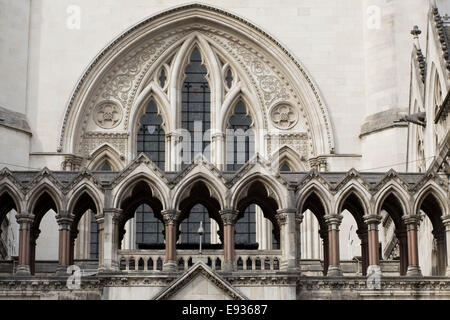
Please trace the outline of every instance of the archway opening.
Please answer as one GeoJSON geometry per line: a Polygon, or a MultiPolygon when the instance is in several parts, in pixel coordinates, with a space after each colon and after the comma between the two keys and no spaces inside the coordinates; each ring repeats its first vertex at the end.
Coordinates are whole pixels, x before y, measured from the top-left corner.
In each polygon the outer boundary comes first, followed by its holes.
{"type": "Polygon", "coordinates": [[[314,259],[322,259],[320,260],[323,275],[327,275],[329,264],[329,254],[328,229],[325,221],[326,209],[321,199],[315,191],[313,191],[307,196],[299,210],[304,215],[300,228],[300,236],[301,242],[300,246],[301,250],[300,255],[301,260],[299,264],[308,264],[314,263],[314,259]],[[320,244],[318,237],[320,238],[322,243],[320,244]]]}
{"type": "Polygon", "coordinates": [[[14,257],[18,255],[18,243],[19,227],[16,221],[15,216],[17,212],[18,208],[13,198],[7,190],[0,195],[0,261],[5,260],[10,260],[14,257]]]}
{"type": "Polygon", "coordinates": [[[30,232],[30,268],[31,274],[39,273],[46,270],[37,269],[36,261],[58,261],[59,239],[58,225],[56,219],[56,214],[58,214],[57,206],[54,200],[46,190],[39,197],[32,208],[32,212],[34,215],[34,220],[31,225],[30,232]]]}

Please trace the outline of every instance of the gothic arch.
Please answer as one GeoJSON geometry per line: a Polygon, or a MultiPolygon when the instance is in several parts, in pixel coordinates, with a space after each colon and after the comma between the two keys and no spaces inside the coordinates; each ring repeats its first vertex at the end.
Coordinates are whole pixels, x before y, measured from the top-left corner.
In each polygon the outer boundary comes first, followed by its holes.
{"type": "MultiPolygon", "coordinates": [[[[5,180],[7,181],[3,181],[0,185],[0,201],[2,198],[2,196],[9,196],[11,199],[15,208],[16,212],[20,213],[21,212],[23,211],[22,201],[23,197],[20,191],[12,184],[9,181],[5,180]]],[[[0,224],[1,222],[1,215],[5,212],[2,212],[3,208],[3,206],[2,208],[3,203],[0,203],[0,224]]],[[[6,211],[5,214],[7,213],[6,211]]]]}
{"type": "MultiPolygon", "coordinates": [[[[212,105],[221,106],[224,94],[217,80],[223,74],[213,50],[219,50],[227,53],[227,57],[231,57],[230,65],[240,68],[236,72],[245,74],[246,87],[255,92],[261,114],[265,117],[270,129],[274,126],[267,118],[270,110],[281,102],[289,104],[298,114],[298,126],[306,133],[310,145],[309,156],[315,156],[332,153],[334,148],[333,132],[327,108],[317,86],[303,66],[284,48],[275,39],[259,28],[237,16],[216,8],[202,4],[194,3],[173,8],[142,21],[126,31],[107,46],[88,67],[80,79],[69,100],[61,128],[58,151],[85,157],[96,148],[94,134],[108,139],[120,149],[119,153],[129,156],[128,144],[131,138],[128,126],[133,108],[137,110],[138,98],[143,99],[143,80],[148,78],[149,70],[157,71],[155,65],[163,55],[170,57],[169,50],[176,49],[183,39],[191,37],[191,43],[184,41],[172,62],[171,73],[179,72],[182,68],[177,67],[187,55],[182,55],[183,45],[187,51],[194,44],[199,46],[208,69],[208,78],[218,78],[211,82],[212,92],[212,105]]],[[[171,75],[168,95],[171,106],[167,113],[173,115],[175,100],[174,83],[180,79],[171,75]]],[[[176,120],[170,120],[170,129],[174,128],[176,120]]],[[[212,107],[212,115],[219,110],[212,107]]]]}
{"type": "Polygon", "coordinates": [[[370,200],[371,198],[370,193],[357,181],[353,180],[337,194],[335,195],[337,212],[341,213],[343,211],[343,207],[345,203],[349,196],[354,195],[359,201],[364,211],[363,214],[367,215],[371,214],[370,200]]]}
{"type": "Polygon", "coordinates": [[[418,214],[420,213],[420,209],[423,203],[430,194],[435,198],[438,205],[441,211],[441,215],[450,214],[449,207],[449,203],[448,196],[439,188],[435,182],[430,181],[422,187],[416,194],[413,209],[413,213],[418,214]]]}
{"type": "Polygon", "coordinates": [[[95,205],[95,210],[97,214],[103,212],[102,209],[103,207],[100,194],[96,190],[96,188],[92,186],[88,181],[84,181],[79,184],[79,186],[74,188],[74,190],[69,197],[69,200],[67,208],[68,214],[72,214],[76,205],[80,198],[85,194],[87,194],[95,205]]]}
{"type": "Polygon", "coordinates": [[[312,194],[315,194],[319,199],[324,210],[324,215],[332,214],[333,212],[331,197],[331,195],[328,190],[321,185],[321,184],[314,180],[312,180],[304,187],[299,191],[299,196],[297,197],[296,206],[297,210],[301,213],[305,211],[304,207],[305,203],[312,194]]]}
{"type": "Polygon", "coordinates": [[[209,197],[213,198],[217,200],[219,204],[221,209],[225,209],[225,200],[223,195],[227,194],[226,188],[221,181],[212,175],[199,172],[199,173],[185,179],[179,182],[173,194],[173,198],[172,207],[178,209],[181,202],[187,197],[189,197],[191,189],[199,182],[203,183],[207,188],[209,192],[209,197]]]}
{"type": "Polygon", "coordinates": [[[272,164],[278,167],[273,169],[278,171],[283,164],[287,164],[292,172],[296,171],[298,172],[302,171],[306,171],[306,167],[299,154],[290,147],[286,145],[276,151],[272,153],[271,158],[275,160],[272,164]]]}
{"type": "Polygon", "coordinates": [[[27,212],[34,214],[34,210],[36,205],[39,200],[44,194],[48,194],[51,199],[55,205],[56,213],[62,212],[63,204],[63,200],[62,196],[58,190],[53,186],[46,181],[43,181],[33,190],[29,192],[28,197],[28,203],[27,212]]]}
{"type": "Polygon", "coordinates": [[[116,190],[113,202],[113,206],[116,208],[120,208],[123,201],[127,199],[127,198],[133,190],[134,187],[141,182],[145,183],[149,188],[153,196],[160,202],[162,206],[162,210],[168,209],[168,199],[167,193],[169,192],[164,192],[164,189],[160,187],[158,182],[153,180],[146,172],[141,172],[135,174],[131,176],[114,189],[116,190]]]}
{"type": "Polygon", "coordinates": [[[104,143],[95,150],[91,155],[91,159],[87,167],[91,170],[98,170],[105,161],[109,163],[113,171],[119,171],[123,169],[123,165],[121,160],[121,156],[113,146],[108,143],[104,143]]]}
{"type": "Polygon", "coordinates": [[[391,195],[398,201],[401,207],[402,216],[410,214],[410,205],[408,199],[409,198],[408,194],[396,181],[392,180],[392,181],[388,183],[374,196],[375,202],[374,210],[374,214],[380,215],[381,210],[384,203],[387,198],[391,195]]]}

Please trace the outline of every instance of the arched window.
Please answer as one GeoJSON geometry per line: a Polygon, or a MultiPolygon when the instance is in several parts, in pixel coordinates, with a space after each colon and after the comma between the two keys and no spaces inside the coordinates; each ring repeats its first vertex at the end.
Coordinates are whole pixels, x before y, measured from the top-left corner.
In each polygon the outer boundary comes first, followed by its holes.
{"type": "Polygon", "coordinates": [[[190,62],[185,71],[185,80],[182,86],[181,111],[181,127],[189,133],[190,143],[187,141],[183,144],[182,157],[182,166],[186,166],[194,159],[197,154],[203,153],[205,158],[209,159],[210,132],[209,132],[211,123],[210,114],[210,87],[206,78],[207,70],[202,64],[202,59],[198,48],[194,48],[190,57],[190,62]]]}
{"type": "Polygon", "coordinates": [[[142,152],[146,154],[161,170],[165,170],[165,133],[163,128],[161,127],[162,119],[158,112],[157,105],[152,99],[148,104],[145,112],[140,121],[141,126],[137,135],[137,152],[138,154],[142,152]]]}
{"type": "Polygon", "coordinates": [[[245,248],[251,247],[251,246],[255,245],[257,249],[256,242],[256,206],[252,203],[244,212],[244,216],[236,222],[235,231],[235,242],[238,249],[241,245],[245,248]]]}
{"type": "Polygon", "coordinates": [[[235,171],[242,167],[254,154],[255,139],[253,130],[251,128],[252,120],[247,111],[245,104],[242,100],[239,100],[236,105],[232,116],[230,117],[226,134],[226,146],[227,166],[227,170],[231,171],[235,171]]]}

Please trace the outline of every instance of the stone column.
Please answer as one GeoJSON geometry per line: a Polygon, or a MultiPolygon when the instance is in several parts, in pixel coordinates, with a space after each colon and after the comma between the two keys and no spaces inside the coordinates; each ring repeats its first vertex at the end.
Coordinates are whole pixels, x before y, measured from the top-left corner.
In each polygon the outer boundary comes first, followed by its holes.
{"type": "Polygon", "coordinates": [[[436,239],[437,259],[437,275],[442,276],[444,276],[446,272],[446,239],[445,230],[439,230],[437,231],[433,231],[434,238],[436,239]]]}
{"type": "Polygon", "coordinates": [[[223,221],[224,235],[224,246],[223,244],[224,252],[224,259],[223,268],[224,272],[231,272],[236,270],[235,251],[235,225],[238,214],[238,211],[233,209],[225,209],[220,211],[219,212],[223,221]]]}
{"type": "Polygon", "coordinates": [[[301,224],[303,220],[303,214],[299,212],[296,212],[295,217],[295,237],[296,255],[297,265],[300,269],[301,253],[301,224]]]}
{"type": "Polygon", "coordinates": [[[176,210],[166,210],[161,212],[165,223],[165,259],[163,267],[164,271],[172,272],[176,272],[178,268],[177,262],[176,247],[176,240],[178,221],[180,215],[180,211],[176,210]]]}
{"type": "Polygon", "coordinates": [[[338,214],[332,214],[324,216],[326,223],[328,227],[329,251],[329,265],[327,275],[330,276],[342,276],[343,274],[340,265],[339,239],[339,227],[342,220],[342,216],[338,214]]]}
{"type": "Polygon", "coordinates": [[[224,154],[225,147],[224,143],[225,139],[225,134],[221,132],[219,132],[211,135],[211,153],[214,157],[212,160],[216,167],[220,170],[226,171],[226,165],[227,163],[226,154],[224,154]]]}
{"type": "Polygon", "coordinates": [[[399,244],[400,260],[400,275],[406,275],[408,264],[408,251],[407,238],[407,234],[405,230],[398,230],[400,231],[395,231],[395,235],[398,240],[399,244]]]}
{"type": "Polygon", "coordinates": [[[107,208],[103,210],[103,214],[98,216],[97,220],[99,224],[99,234],[101,245],[101,253],[99,257],[99,271],[104,272],[114,272],[119,270],[118,251],[118,220],[122,211],[121,209],[113,208],[107,208]]]}
{"type": "Polygon", "coordinates": [[[447,265],[445,275],[448,277],[450,277],[450,251],[449,253],[450,247],[450,215],[446,215],[442,217],[441,218],[445,227],[445,232],[446,232],[445,236],[446,240],[446,263],[447,265]]]}
{"type": "Polygon", "coordinates": [[[288,271],[293,272],[298,272],[297,260],[296,253],[297,249],[295,245],[296,244],[295,229],[295,215],[297,210],[292,208],[278,209],[276,217],[280,230],[280,247],[282,251],[282,257],[280,265],[280,270],[288,271]]]}
{"type": "Polygon", "coordinates": [[[70,264],[70,247],[71,243],[70,234],[70,227],[73,221],[73,217],[67,216],[58,215],[57,220],[59,227],[59,257],[58,261],[57,274],[66,274],[67,268],[70,264]]]}
{"type": "Polygon", "coordinates": [[[364,277],[366,274],[369,263],[369,257],[368,236],[368,231],[364,229],[360,231],[358,228],[357,232],[356,232],[360,240],[361,252],[361,273],[364,277]]]}
{"type": "Polygon", "coordinates": [[[381,217],[377,215],[373,214],[374,215],[368,215],[364,216],[364,220],[367,225],[368,229],[368,266],[366,274],[370,275],[374,273],[381,274],[380,262],[379,251],[379,240],[378,227],[381,221],[381,217]]]}
{"type": "Polygon", "coordinates": [[[323,246],[323,274],[327,276],[329,264],[329,245],[328,234],[328,230],[321,230],[323,229],[319,230],[319,233],[322,240],[323,246]]]}
{"type": "Polygon", "coordinates": [[[407,228],[408,257],[408,263],[407,276],[422,276],[419,264],[418,247],[418,239],[417,235],[418,229],[420,222],[420,215],[410,215],[402,217],[407,228]]]}
{"type": "Polygon", "coordinates": [[[19,250],[18,265],[16,268],[16,275],[31,275],[30,260],[31,255],[30,252],[30,233],[31,225],[34,220],[34,214],[21,213],[16,215],[16,219],[19,225],[19,250]]]}

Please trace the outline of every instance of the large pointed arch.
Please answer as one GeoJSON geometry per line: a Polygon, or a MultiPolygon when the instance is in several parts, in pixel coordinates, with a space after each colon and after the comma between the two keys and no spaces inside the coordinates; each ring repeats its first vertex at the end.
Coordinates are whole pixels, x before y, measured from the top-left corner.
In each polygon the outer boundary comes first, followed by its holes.
{"type": "MultiPolygon", "coordinates": [[[[88,67],[80,79],[69,100],[61,127],[58,151],[83,156],[93,145],[92,137],[86,134],[94,132],[105,134],[105,128],[98,129],[93,119],[99,110],[98,106],[107,100],[117,111],[123,115],[114,128],[106,128],[107,132],[129,132],[130,112],[142,90],[141,84],[146,75],[159,58],[183,38],[194,36],[192,40],[203,50],[209,67],[208,77],[222,77],[221,69],[217,64],[217,59],[213,59],[213,48],[220,48],[235,60],[234,64],[247,74],[246,87],[254,89],[263,115],[267,116],[269,110],[280,102],[289,103],[297,110],[301,121],[311,145],[310,156],[314,156],[332,153],[334,148],[333,132],[327,108],[317,86],[301,63],[276,40],[264,31],[240,17],[208,5],[193,3],[171,9],[144,20],[123,33],[103,50],[88,67]],[[257,81],[258,76],[277,84],[269,89],[257,81]]],[[[223,98],[223,93],[217,85],[214,90],[213,103],[217,105],[223,98]]],[[[176,93],[169,87],[170,114],[174,111],[171,99],[176,93]]],[[[175,72],[177,62],[172,61],[171,72],[175,72]]],[[[129,134],[114,139],[133,139],[129,134]]],[[[186,44],[186,51],[192,45],[184,42],[178,51],[186,44]]],[[[126,147],[121,151],[128,156],[129,152],[126,147]]],[[[272,126],[271,122],[266,119],[267,123],[272,126]]],[[[121,147],[125,144],[117,142],[121,147]]],[[[176,123],[176,119],[169,122],[176,123]]]]}

